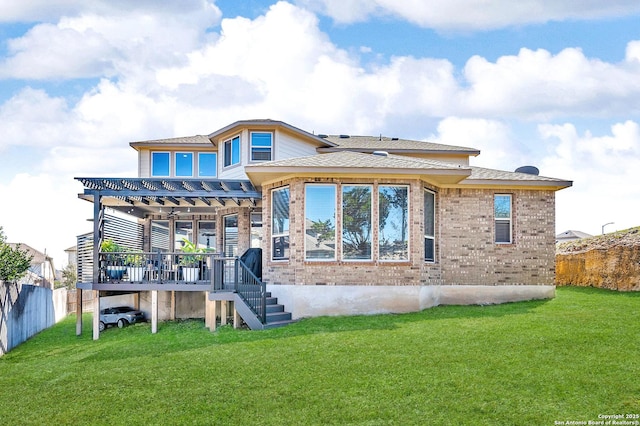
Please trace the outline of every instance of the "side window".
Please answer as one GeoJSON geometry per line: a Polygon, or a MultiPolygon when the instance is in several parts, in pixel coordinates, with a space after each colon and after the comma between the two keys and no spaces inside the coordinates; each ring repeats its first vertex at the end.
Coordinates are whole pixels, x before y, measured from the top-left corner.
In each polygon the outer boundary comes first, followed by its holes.
{"type": "Polygon", "coordinates": [[[193,153],[189,152],[175,152],[175,177],[193,177],[193,153]]]}
{"type": "Polygon", "coordinates": [[[435,262],[435,193],[425,189],[424,192],[424,246],[425,256],[424,260],[428,262],[435,262]]]}
{"type": "Polygon", "coordinates": [[[512,196],[509,194],[494,194],[494,210],[495,232],[495,243],[502,244],[508,244],[512,243],[512,196]]]}
{"type": "Polygon", "coordinates": [[[250,143],[251,161],[268,161],[272,160],[273,142],[273,137],[272,133],[264,132],[252,132],[250,136],[250,143]]]}
{"type": "Polygon", "coordinates": [[[271,194],[272,224],[271,234],[272,242],[272,260],[285,260],[289,259],[289,224],[290,220],[289,211],[289,204],[290,196],[288,187],[278,189],[274,189],[271,194]]]}
{"type": "Polygon", "coordinates": [[[166,177],[170,176],[170,154],[167,152],[152,152],[151,163],[151,176],[156,177],[166,177]]]}
{"type": "Polygon", "coordinates": [[[217,177],[217,153],[198,153],[198,177],[217,177]]]}
{"type": "Polygon", "coordinates": [[[240,163],[240,135],[233,138],[224,142],[224,156],[223,163],[224,167],[232,166],[240,163]]]}

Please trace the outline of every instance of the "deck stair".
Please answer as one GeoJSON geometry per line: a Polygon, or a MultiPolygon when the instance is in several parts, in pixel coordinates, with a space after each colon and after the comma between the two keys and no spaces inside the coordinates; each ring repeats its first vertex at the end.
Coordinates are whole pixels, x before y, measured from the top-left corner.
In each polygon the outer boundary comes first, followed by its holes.
{"type": "Polygon", "coordinates": [[[276,297],[272,297],[271,293],[267,291],[266,296],[266,324],[264,324],[264,329],[275,328],[284,326],[289,324],[293,322],[291,313],[284,310],[284,305],[278,303],[278,299],[276,297]]]}

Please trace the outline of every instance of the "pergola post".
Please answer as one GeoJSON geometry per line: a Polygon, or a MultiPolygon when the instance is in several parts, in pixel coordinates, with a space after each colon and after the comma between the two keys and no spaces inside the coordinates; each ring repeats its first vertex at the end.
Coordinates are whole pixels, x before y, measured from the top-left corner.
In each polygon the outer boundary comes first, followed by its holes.
{"type": "Polygon", "coordinates": [[[94,290],[93,293],[94,298],[93,303],[93,340],[98,340],[100,332],[99,328],[100,316],[100,293],[98,290],[94,290]]]}
{"type": "Polygon", "coordinates": [[[216,300],[209,300],[209,293],[205,291],[205,326],[212,332],[216,330],[216,300]]]}
{"type": "MultiPolygon", "coordinates": [[[[100,272],[99,253],[102,241],[103,234],[101,194],[98,190],[94,195],[93,236],[93,261],[92,282],[95,284],[99,283],[100,272]]],[[[93,321],[93,340],[98,340],[100,332],[99,328],[100,318],[100,292],[94,290],[93,321]]]]}

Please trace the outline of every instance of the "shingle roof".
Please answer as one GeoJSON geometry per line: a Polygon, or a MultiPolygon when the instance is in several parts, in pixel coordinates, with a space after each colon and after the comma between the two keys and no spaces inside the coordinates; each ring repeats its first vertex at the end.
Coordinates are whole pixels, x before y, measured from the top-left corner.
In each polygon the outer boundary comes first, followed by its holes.
{"type": "Polygon", "coordinates": [[[387,156],[347,151],[342,151],[304,157],[292,158],[246,166],[245,170],[249,174],[257,172],[273,172],[286,170],[288,172],[298,171],[302,172],[317,169],[327,172],[347,171],[357,173],[379,173],[383,170],[388,173],[415,174],[429,175],[436,172],[462,176],[463,180],[459,184],[478,185],[497,185],[506,184],[563,187],[572,186],[570,181],[535,175],[490,169],[472,166],[467,166],[435,160],[388,154],[387,156]]]}
{"type": "Polygon", "coordinates": [[[410,140],[386,137],[362,136],[346,136],[328,135],[325,139],[338,145],[337,147],[325,148],[320,148],[319,151],[323,152],[327,152],[349,150],[366,151],[370,152],[375,151],[400,152],[461,154],[472,155],[478,155],[480,151],[473,148],[440,144],[431,142],[410,140]]]}
{"type": "Polygon", "coordinates": [[[387,156],[347,151],[292,158],[262,163],[257,165],[250,165],[245,168],[249,169],[262,167],[269,168],[338,168],[361,169],[383,168],[384,169],[414,169],[417,171],[430,169],[447,170],[469,170],[468,167],[454,164],[431,160],[394,155],[390,154],[387,156]]]}
{"type": "Polygon", "coordinates": [[[134,147],[138,146],[161,145],[207,145],[211,146],[212,143],[207,136],[201,135],[193,135],[195,136],[190,136],[171,138],[161,139],[142,141],[131,142],[130,146],[134,147]]]}

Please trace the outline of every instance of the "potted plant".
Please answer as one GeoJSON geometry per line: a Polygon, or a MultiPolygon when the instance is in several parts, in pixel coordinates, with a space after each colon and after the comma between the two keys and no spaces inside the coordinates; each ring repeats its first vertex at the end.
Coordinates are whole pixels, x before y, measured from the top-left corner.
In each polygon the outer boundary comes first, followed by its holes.
{"type": "Polygon", "coordinates": [[[179,263],[182,267],[182,277],[184,281],[191,282],[195,282],[199,280],[199,264],[204,258],[203,254],[207,252],[207,250],[203,248],[198,248],[196,244],[183,237],[182,241],[183,245],[181,250],[183,254],[180,258],[179,263]]]}
{"type": "Polygon", "coordinates": [[[144,276],[144,267],[145,261],[144,256],[140,253],[136,253],[132,252],[127,254],[125,258],[125,262],[127,266],[127,274],[130,282],[138,282],[143,280],[144,276]]]}
{"type": "Polygon", "coordinates": [[[124,251],[123,247],[118,244],[114,241],[110,239],[105,239],[102,243],[100,247],[101,252],[108,253],[105,259],[107,264],[106,268],[107,278],[114,280],[121,280],[126,269],[122,262],[122,252],[124,251]]]}

